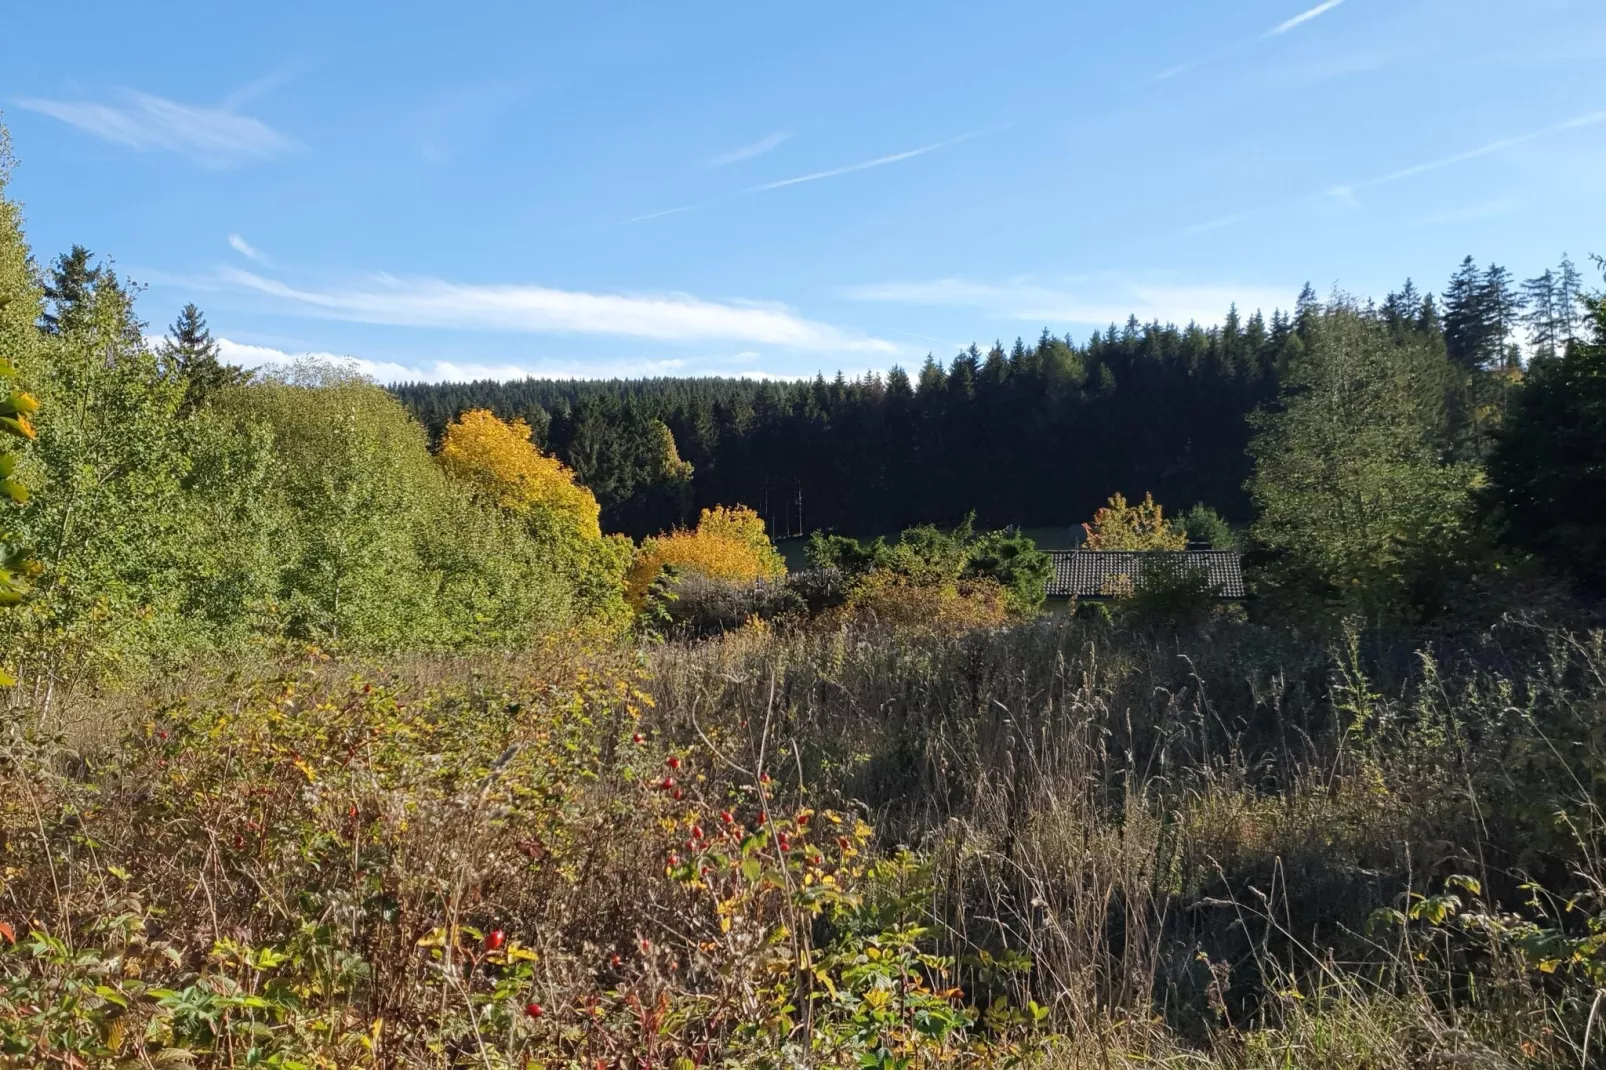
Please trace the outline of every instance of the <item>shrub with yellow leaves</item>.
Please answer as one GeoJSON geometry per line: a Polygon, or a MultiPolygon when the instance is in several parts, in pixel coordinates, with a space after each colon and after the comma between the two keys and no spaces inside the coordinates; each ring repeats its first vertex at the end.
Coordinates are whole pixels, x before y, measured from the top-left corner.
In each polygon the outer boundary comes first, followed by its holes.
{"type": "Polygon", "coordinates": [[[439,457],[445,469],[455,477],[476,486],[506,509],[521,513],[543,512],[568,523],[586,538],[600,538],[600,506],[591,491],[575,482],[573,473],[557,459],[544,453],[530,441],[530,426],[520,418],[506,423],[487,410],[470,410],[447,427],[439,457]]]}
{"type": "Polygon", "coordinates": [[[876,570],[863,577],[849,594],[846,604],[828,617],[834,622],[852,621],[873,626],[956,636],[973,630],[1002,626],[1010,615],[1006,589],[990,578],[926,581],[887,570],[876,570]]]}
{"type": "Polygon", "coordinates": [[[638,609],[645,601],[649,587],[668,564],[714,578],[741,582],[780,577],[786,573],[785,562],[768,537],[762,520],[755,511],[744,505],[703,509],[696,530],[676,530],[643,540],[627,579],[627,598],[638,609]]]}

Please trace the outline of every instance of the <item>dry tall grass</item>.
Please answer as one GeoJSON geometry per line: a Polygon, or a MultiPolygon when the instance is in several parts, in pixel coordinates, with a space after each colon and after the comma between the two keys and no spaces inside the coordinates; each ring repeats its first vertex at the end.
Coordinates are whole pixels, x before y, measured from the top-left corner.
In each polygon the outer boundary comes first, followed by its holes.
{"type": "Polygon", "coordinates": [[[1405,658],[1379,645],[1327,651],[1223,617],[1182,633],[1068,620],[948,635],[928,629],[744,630],[713,642],[591,652],[559,648],[511,659],[423,659],[377,668],[327,662],[237,672],[114,706],[128,731],[63,742],[14,715],[0,777],[0,1065],[417,1066],[984,1065],[1242,1067],[1587,1066],[1605,1050],[1598,994],[1606,985],[1599,789],[1606,779],[1606,640],[1516,624],[1405,658]]]}

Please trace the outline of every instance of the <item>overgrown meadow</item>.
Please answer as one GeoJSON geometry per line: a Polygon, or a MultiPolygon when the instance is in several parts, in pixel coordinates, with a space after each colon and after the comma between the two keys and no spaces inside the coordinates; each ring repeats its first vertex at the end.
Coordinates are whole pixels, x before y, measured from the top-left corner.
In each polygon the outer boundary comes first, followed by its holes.
{"type": "Polygon", "coordinates": [[[1187,570],[1052,610],[1043,603],[1049,562],[1019,530],[927,525],[872,542],[816,533],[806,570],[789,574],[761,514],[735,501],[690,512],[692,471],[666,422],[641,421],[627,500],[679,519],[640,542],[607,531],[600,492],[539,443],[541,421],[467,407],[430,434],[393,394],[338,368],[252,374],[226,366],[193,305],[155,347],[135,315],[136,288],[78,248],[42,269],[25,244],[18,207],[0,196],[1,494],[0,661],[7,673],[0,753],[0,1066],[89,1068],[612,1067],[1591,1067],[1606,1054],[1606,633],[1600,629],[1606,300],[1591,298],[1592,325],[1531,359],[1447,343],[1431,298],[1375,308],[1339,294],[1281,319],[1276,398],[1246,417],[1252,523],[1234,525],[1203,501],[1181,516],[1117,492],[1085,524],[1088,548],[1173,553],[1191,544],[1244,547],[1254,599],[1232,604],[1187,570]]]}

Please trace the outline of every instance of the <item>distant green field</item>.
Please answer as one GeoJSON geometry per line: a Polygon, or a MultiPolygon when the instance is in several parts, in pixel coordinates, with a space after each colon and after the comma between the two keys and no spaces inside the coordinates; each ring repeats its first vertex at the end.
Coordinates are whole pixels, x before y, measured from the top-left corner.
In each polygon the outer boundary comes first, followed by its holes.
{"type": "MultiPolygon", "coordinates": [[[[1049,550],[1070,549],[1076,546],[1082,533],[1079,527],[1031,527],[1022,529],[1023,533],[1034,540],[1039,549],[1049,550]]],[[[809,567],[805,552],[807,538],[796,537],[777,541],[777,547],[784,556],[789,571],[799,571],[809,567]]],[[[879,535],[893,542],[899,533],[895,531],[853,536],[862,541],[872,539],[879,535]]]]}

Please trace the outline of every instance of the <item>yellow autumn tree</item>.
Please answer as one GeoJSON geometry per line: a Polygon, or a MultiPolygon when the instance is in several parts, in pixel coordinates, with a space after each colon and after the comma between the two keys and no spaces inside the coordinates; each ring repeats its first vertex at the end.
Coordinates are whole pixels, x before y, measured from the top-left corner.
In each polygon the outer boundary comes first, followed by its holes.
{"type": "Polygon", "coordinates": [[[768,537],[762,519],[750,507],[738,506],[703,509],[696,530],[680,529],[645,539],[637,552],[627,579],[627,597],[634,606],[642,606],[651,585],[666,565],[701,573],[712,578],[743,582],[782,576],[786,571],[785,562],[768,537]]]}
{"type": "Polygon", "coordinates": [[[530,427],[522,418],[505,423],[488,410],[470,410],[447,427],[439,460],[451,475],[473,485],[511,511],[526,513],[541,510],[572,525],[579,534],[591,539],[601,538],[599,504],[590,490],[576,483],[572,472],[557,459],[546,454],[529,441],[530,427]]]}
{"type": "Polygon", "coordinates": [[[1130,504],[1118,491],[1108,500],[1108,504],[1097,512],[1091,522],[1083,525],[1086,535],[1085,548],[1089,550],[1112,551],[1180,551],[1186,549],[1187,537],[1184,531],[1173,528],[1164,516],[1163,507],[1154,501],[1152,494],[1147,492],[1142,503],[1130,504]]]}

